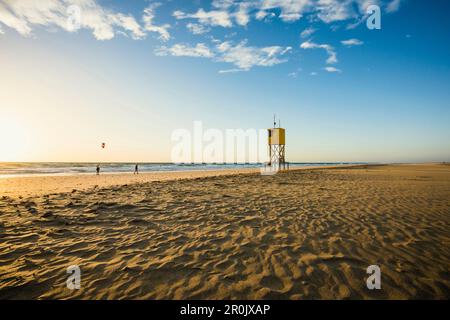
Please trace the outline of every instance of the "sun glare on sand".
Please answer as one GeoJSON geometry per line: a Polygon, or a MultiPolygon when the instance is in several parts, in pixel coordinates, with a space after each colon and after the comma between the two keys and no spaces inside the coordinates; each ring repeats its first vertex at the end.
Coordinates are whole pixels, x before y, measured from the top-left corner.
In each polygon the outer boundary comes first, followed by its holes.
{"type": "Polygon", "coordinates": [[[0,161],[20,161],[26,157],[29,146],[29,141],[26,133],[26,129],[20,122],[15,119],[8,117],[2,118],[0,120],[0,161]]]}

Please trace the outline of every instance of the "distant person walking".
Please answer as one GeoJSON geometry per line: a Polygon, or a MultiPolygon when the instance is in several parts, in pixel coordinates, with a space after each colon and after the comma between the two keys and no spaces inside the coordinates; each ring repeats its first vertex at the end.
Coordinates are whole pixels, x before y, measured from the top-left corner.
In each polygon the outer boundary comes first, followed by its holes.
{"type": "Polygon", "coordinates": [[[96,175],[99,175],[100,173],[100,165],[97,165],[96,170],[96,175]]]}
{"type": "Polygon", "coordinates": [[[139,174],[139,170],[138,165],[137,163],[135,166],[134,174],[139,174]]]}

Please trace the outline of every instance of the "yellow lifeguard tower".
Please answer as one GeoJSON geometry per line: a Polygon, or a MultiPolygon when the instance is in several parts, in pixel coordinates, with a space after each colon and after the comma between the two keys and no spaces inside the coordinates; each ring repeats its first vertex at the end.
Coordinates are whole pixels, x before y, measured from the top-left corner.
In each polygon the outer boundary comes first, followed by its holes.
{"type": "Polygon", "coordinates": [[[273,167],[278,170],[282,168],[286,170],[285,151],[285,129],[280,127],[280,121],[279,122],[279,127],[276,129],[276,122],[274,116],[274,127],[268,129],[268,141],[269,157],[269,161],[268,165],[273,167]]]}

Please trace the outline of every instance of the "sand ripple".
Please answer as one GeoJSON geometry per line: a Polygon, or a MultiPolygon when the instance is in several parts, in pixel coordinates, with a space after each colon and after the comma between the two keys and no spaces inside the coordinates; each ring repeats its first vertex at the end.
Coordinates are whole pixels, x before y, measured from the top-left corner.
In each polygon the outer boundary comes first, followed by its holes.
{"type": "Polygon", "coordinates": [[[435,165],[431,166],[386,166],[345,169],[297,171],[270,176],[251,174],[144,183],[78,191],[21,199],[2,197],[0,203],[0,298],[167,299],[365,299],[450,298],[450,167],[435,165]],[[377,263],[382,269],[382,291],[370,291],[365,287],[366,267],[377,263]],[[66,267],[77,263],[82,271],[82,288],[73,292],[66,288],[66,267]]]}

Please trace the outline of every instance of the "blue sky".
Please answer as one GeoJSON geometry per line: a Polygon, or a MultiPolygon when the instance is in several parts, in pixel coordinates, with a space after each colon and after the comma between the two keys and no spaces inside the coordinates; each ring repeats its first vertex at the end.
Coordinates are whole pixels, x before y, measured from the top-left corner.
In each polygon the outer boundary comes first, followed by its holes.
{"type": "Polygon", "coordinates": [[[1,150],[0,161],[170,161],[171,133],[178,128],[192,129],[193,121],[202,120],[205,128],[264,128],[271,125],[274,112],[287,130],[287,155],[289,161],[450,161],[450,59],[449,24],[450,4],[446,1],[436,1],[431,5],[419,0],[387,1],[288,0],[242,1],[98,1],[74,0],[16,1],[0,0],[0,72],[1,150]],[[375,3],[381,7],[381,30],[369,30],[366,25],[365,7],[375,3]],[[66,23],[70,4],[80,9],[80,26],[73,29],[66,23]],[[110,148],[99,155],[98,144],[105,140],[110,148]]]}

